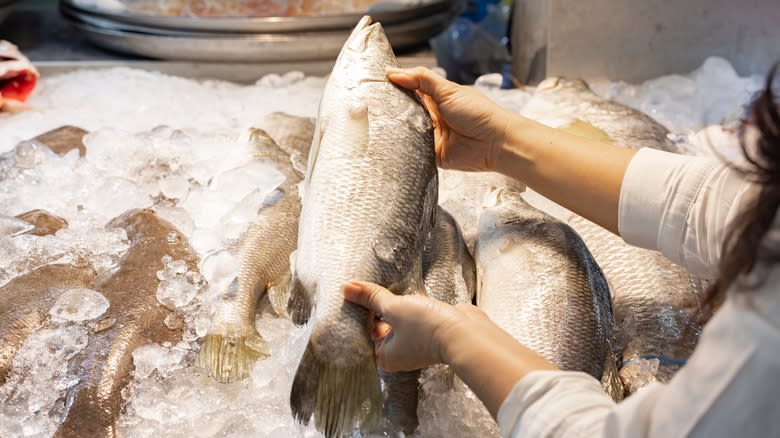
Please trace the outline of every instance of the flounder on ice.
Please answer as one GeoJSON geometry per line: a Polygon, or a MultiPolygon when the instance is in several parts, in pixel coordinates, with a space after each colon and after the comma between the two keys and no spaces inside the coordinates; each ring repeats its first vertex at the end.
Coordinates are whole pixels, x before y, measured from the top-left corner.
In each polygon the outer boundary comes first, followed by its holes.
{"type": "Polygon", "coordinates": [[[417,97],[392,85],[386,78],[386,68],[398,65],[381,25],[364,16],[355,28],[342,49],[324,91],[308,165],[289,309],[293,320],[299,323],[307,322],[314,307],[312,333],[294,379],[291,394],[291,408],[296,419],[305,423],[314,415],[316,427],[328,437],[343,436],[377,421],[382,409],[382,397],[372,344],[367,331],[368,311],[343,299],[343,284],[353,279],[375,282],[399,294],[425,293],[422,278],[422,255],[425,241],[435,221],[437,190],[437,176],[433,144],[433,124],[417,97]]]}

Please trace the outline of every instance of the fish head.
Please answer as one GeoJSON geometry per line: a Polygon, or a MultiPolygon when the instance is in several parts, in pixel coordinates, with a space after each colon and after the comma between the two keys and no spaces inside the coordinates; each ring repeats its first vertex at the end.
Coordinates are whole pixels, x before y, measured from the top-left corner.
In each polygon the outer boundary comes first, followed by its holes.
{"type": "Polygon", "coordinates": [[[559,105],[575,105],[580,102],[598,99],[584,80],[580,79],[571,80],[560,77],[550,77],[541,82],[536,89],[537,94],[544,96],[546,100],[550,101],[559,105]]]}
{"type": "Polygon", "coordinates": [[[497,188],[488,193],[483,200],[482,207],[485,208],[502,208],[514,204],[520,203],[524,204],[525,202],[522,197],[520,192],[508,186],[497,188]]]}
{"type": "Polygon", "coordinates": [[[366,82],[387,82],[385,71],[387,67],[394,67],[398,65],[391,46],[380,22],[373,22],[369,16],[364,16],[355,27],[345,43],[334,68],[334,73],[338,70],[342,77],[357,85],[366,82]]]}

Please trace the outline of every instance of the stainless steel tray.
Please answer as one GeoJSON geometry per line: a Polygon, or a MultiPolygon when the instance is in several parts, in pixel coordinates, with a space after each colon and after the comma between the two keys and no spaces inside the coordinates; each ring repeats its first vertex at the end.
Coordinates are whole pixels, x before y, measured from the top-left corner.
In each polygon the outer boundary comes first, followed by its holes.
{"type": "MultiPolygon", "coordinates": [[[[166,34],[156,33],[150,27],[136,26],[132,29],[119,26],[105,27],[81,20],[70,14],[64,15],[94,44],[111,50],[154,58],[185,61],[236,62],[263,62],[335,59],[351,29],[295,33],[259,34],[175,32],[166,34]]],[[[397,24],[383,25],[389,40],[396,50],[418,45],[442,31],[453,19],[456,11],[446,11],[434,15],[397,24]]]]}
{"type": "Polygon", "coordinates": [[[358,14],[349,14],[318,16],[247,18],[209,18],[160,16],[132,13],[119,13],[96,8],[90,8],[78,5],[72,0],[61,0],[61,4],[74,11],[79,12],[125,24],[181,31],[215,32],[284,33],[294,33],[336,29],[352,28],[358,22],[362,15],[369,14],[375,21],[379,21],[386,25],[395,24],[460,9],[462,5],[460,0],[423,0],[417,5],[408,5],[402,8],[385,9],[379,8],[358,14]]]}

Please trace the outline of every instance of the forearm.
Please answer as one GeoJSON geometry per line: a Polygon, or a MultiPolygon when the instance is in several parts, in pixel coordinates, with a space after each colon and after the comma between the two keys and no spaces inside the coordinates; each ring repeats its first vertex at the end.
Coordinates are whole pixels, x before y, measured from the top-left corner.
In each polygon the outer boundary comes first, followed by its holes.
{"type": "Polygon", "coordinates": [[[546,197],[617,234],[618,230],[618,209],[622,180],[629,163],[636,151],[570,134],[513,114],[508,114],[507,131],[502,146],[497,149],[493,165],[496,171],[521,180],[534,190],[546,197]]]}
{"type": "Polygon", "coordinates": [[[502,404],[517,382],[530,372],[540,370],[558,370],[555,366],[534,352],[518,342],[494,323],[486,318],[485,320],[467,320],[443,336],[441,343],[443,359],[485,405],[495,419],[502,404]]]}

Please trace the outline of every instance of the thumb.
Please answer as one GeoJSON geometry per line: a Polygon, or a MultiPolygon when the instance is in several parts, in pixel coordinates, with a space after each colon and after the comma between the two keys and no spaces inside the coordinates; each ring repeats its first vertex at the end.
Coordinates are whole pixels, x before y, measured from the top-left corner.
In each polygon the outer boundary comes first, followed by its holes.
{"type": "Polygon", "coordinates": [[[367,309],[381,315],[385,315],[388,307],[397,297],[390,291],[380,286],[373,283],[358,281],[352,281],[344,286],[344,294],[346,299],[367,309]]]}
{"type": "Polygon", "coordinates": [[[446,94],[449,93],[458,86],[454,83],[426,68],[422,67],[416,67],[411,69],[391,68],[387,70],[387,76],[389,80],[404,88],[412,90],[419,90],[433,98],[437,102],[442,101],[446,94]]]}

